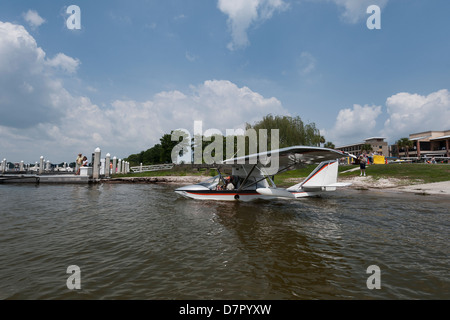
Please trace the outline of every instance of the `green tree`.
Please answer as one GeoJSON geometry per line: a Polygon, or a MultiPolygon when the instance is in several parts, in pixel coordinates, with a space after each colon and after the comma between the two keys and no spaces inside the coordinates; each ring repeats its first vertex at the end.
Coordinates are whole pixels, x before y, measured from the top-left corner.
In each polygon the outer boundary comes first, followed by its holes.
{"type": "MultiPolygon", "coordinates": [[[[256,131],[256,143],[259,143],[259,129],[267,129],[267,149],[271,149],[272,144],[271,139],[271,129],[279,129],[279,148],[281,148],[298,145],[313,146],[318,146],[326,142],[324,138],[316,127],[314,123],[304,124],[300,117],[280,116],[274,116],[269,114],[259,121],[252,125],[246,123],[246,130],[253,129],[256,131]]],[[[250,140],[255,140],[247,136],[239,136],[223,137],[215,136],[210,139],[203,136],[199,136],[191,139],[190,144],[192,151],[196,150],[202,157],[202,162],[204,162],[203,156],[205,149],[212,151],[211,156],[216,156],[215,152],[220,151],[213,147],[219,145],[217,139],[223,139],[223,158],[227,157],[227,153],[232,151],[227,149],[227,141],[232,142],[233,150],[233,156],[238,156],[255,152],[259,150],[259,146],[250,145],[250,140]],[[237,150],[238,141],[245,138],[245,150],[237,150]],[[214,146],[210,146],[213,142],[214,146]]],[[[164,134],[160,139],[160,143],[146,150],[139,153],[130,155],[126,160],[135,166],[141,164],[148,165],[172,162],[172,152],[185,136],[179,134],[179,141],[172,141],[173,130],[170,134],[164,134]]],[[[188,147],[189,141],[183,147],[188,147]]],[[[198,160],[194,158],[194,162],[198,160]]]]}
{"type": "Polygon", "coordinates": [[[405,137],[396,141],[397,148],[399,153],[401,149],[405,150],[406,154],[406,157],[409,157],[409,148],[410,150],[413,146],[413,141],[409,140],[410,139],[405,137]]]}
{"type": "Polygon", "coordinates": [[[324,140],[314,123],[306,124],[306,126],[299,116],[295,117],[285,116],[280,116],[266,115],[261,121],[257,122],[253,125],[247,123],[246,128],[247,129],[253,128],[259,134],[260,129],[268,129],[268,148],[270,148],[271,143],[270,139],[271,137],[270,130],[275,129],[279,129],[279,147],[281,148],[298,145],[317,146],[324,140]]]}
{"type": "Polygon", "coordinates": [[[131,167],[132,166],[136,166],[139,165],[142,161],[142,156],[143,150],[142,152],[138,154],[134,154],[130,155],[126,158],[126,161],[130,162],[131,167]]]}
{"type": "Polygon", "coordinates": [[[142,162],[145,165],[149,165],[160,164],[161,162],[161,158],[162,148],[160,144],[156,144],[151,148],[147,150],[143,153],[143,157],[142,162]]]}
{"type": "Polygon", "coordinates": [[[369,152],[373,151],[373,148],[371,144],[366,143],[364,144],[363,144],[361,148],[361,152],[365,152],[363,151],[369,152]]]}
{"type": "Polygon", "coordinates": [[[326,142],[325,138],[322,136],[320,136],[319,141],[319,147],[320,145],[321,144],[325,144],[326,142]]]}
{"type": "Polygon", "coordinates": [[[165,134],[160,139],[161,145],[160,143],[161,148],[160,159],[160,163],[172,163],[172,149],[180,142],[176,141],[172,141],[172,135],[170,134],[165,134]]]}
{"type": "Polygon", "coordinates": [[[331,142],[326,142],[324,145],[325,148],[335,149],[335,145],[331,142]]]}

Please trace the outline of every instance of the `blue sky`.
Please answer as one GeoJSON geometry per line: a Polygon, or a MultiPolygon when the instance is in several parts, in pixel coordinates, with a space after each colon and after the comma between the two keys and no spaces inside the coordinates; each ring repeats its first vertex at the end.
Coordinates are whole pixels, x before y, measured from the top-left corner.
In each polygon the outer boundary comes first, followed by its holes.
{"type": "Polygon", "coordinates": [[[384,136],[390,143],[413,132],[450,129],[450,24],[448,17],[450,2],[443,0],[269,0],[85,1],[4,1],[0,3],[0,134],[0,157],[12,161],[37,161],[41,155],[53,162],[73,161],[78,152],[89,154],[97,147],[120,158],[153,146],[163,134],[180,127],[193,132],[194,120],[203,120],[203,129],[216,128],[222,131],[242,127],[245,122],[253,123],[269,113],[302,117],[305,122],[314,122],[327,140],[339,145],[361,141],[367,137],[384,136]],[[65,11],[69,5],[78,5],[81,11],[81,30],[69,30],[65,24],[69,16],[65,11]],[[369,30],[365,21],[372,15],[365,12],[369,5],[378,5],[381,10],[381,30],[369,30]]]}

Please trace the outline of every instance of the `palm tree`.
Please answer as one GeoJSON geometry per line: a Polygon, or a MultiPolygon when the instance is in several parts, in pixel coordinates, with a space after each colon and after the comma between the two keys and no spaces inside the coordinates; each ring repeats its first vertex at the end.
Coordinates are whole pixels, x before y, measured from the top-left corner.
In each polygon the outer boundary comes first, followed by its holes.
{"type": "Polygon", "coordinates": [[[406,151],[406,157],[409,157],[409,149],[413,147],[413,141],[412,141],[405,137],[406,138],[402,138],[398,140],[397,140],[396,144],[399,151],[400,153],[400,149],[405,149],[406,151]]]}
{"type": "Polygon", "coordinates": [[[362,145],[361,148],[361,152],[365,151],[369,152],[373,151],[373,148],[371,144],[366,143],[362,145]]]}
{"type": "Polygon", "coordinates": [[[404,148],[403,147],[403,143],[401,139],[400,139],[396,141],[395,144],[397,147],[398,158],[400,158],[400,149],[404,148]]]}
{"type": "Polygon", "coordinates": [[[325,149],[326,148],[334,149],[335,147],[335,145],[331,142],[326,142],[324,145],[325,149]]]}
{"type": "Polygon", "coordinates": [[[318,145],[320,148],[320,144],[324,144],[326,141],[324,137],[322,136],[320,136],[319,139],[319,145],[318,145]]]}

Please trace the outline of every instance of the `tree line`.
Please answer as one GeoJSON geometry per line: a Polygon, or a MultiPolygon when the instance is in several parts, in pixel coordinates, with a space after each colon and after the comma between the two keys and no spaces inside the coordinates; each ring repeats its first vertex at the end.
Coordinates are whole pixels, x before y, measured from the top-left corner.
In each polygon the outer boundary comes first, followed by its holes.
{"type": "Polygon", "coordinates": [[[131,166],[136,166],[141,164],[146,165],[150,165],[168,163],[172,163],[171,155],[172,149],[179,143],[176,141],[171,141],[171,134],[164,134],[160,139],[160,143],[156,144],[152,147],[146,150],[136,154],[132,154],[128,156],[125,160],[129,162],[131,166]]]}
{"type": "MultiPolygon", "coordinates": [[[[253,124],[246,123],[246,130],[250,129],[254,129],[258,137],[257,141],[259,141],[259,129],[267,129],[267,147],[269,151],[272,144],[270,131],[273,129],[279,129],[279,148],[281,148],[298,145],[313,146],[319,146],[324,143],[324,147],[334,148],[334,144],[330,142],[326,142],[324,137],[320,135],[320,131],[316,127],[315,123],[304,123],[299,116],[294,117],[288,116],[275,116],[270,114],[263,117],[263,119],[253,124]]],[[[141,164],[146,165],[168,163],[172,163],[172,149],[182,141],[172,141],[172,130],[171,134],[164,134],[160,139],[161,142],[146,150],[136,154],[132,154],[125,159],[133,166],[141,164]]],[[[214,135],[211,137],[196,137],[191,139],[191,148],[198,147],[201,140],[201,147],[203,151],[210,146],[213,142],[223,144],[223,153],[225,154],[227,141],[227,137],[214,135]],[[222,142],[217,142],[216,139],[222,139],[222,142]]],[[[245,137],[246,141],[245,146],[245,154],[248,154],[252,150],[249,146],[249,138],[245,137]]],[[[234,146],[234,150],[236,150],[238,136],[233,136],[234,146]]],[[[212,156],[215,156],[213,151],[212,156]]]]}

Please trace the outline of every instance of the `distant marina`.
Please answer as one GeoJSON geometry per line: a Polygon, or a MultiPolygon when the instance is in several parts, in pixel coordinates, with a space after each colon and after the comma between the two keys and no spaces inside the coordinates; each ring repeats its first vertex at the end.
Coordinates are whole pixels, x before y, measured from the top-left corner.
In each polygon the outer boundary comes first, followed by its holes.
{"type": "Polygon", "coordinates": [[[81,184],[97,182],[102,178],[108,178],[115,174],[126,174],[130,172],[130,167],[129,162],[114,157],[111,159],[110,153],[106,154],[105,158],[101,158],[101,152],[100,148],[96,148],[92,156],[91,166],[84,166],[73,168],[64,163],[62,167],[57,166],[53,167],[49,161],[45,161],[43,156],[40,157],[40,161],[33,166],[29,164],[25,165],[23,161],[15,165],[11,171],[5,158],[0,164],[0,183],[70,183],[81,184]]]}

